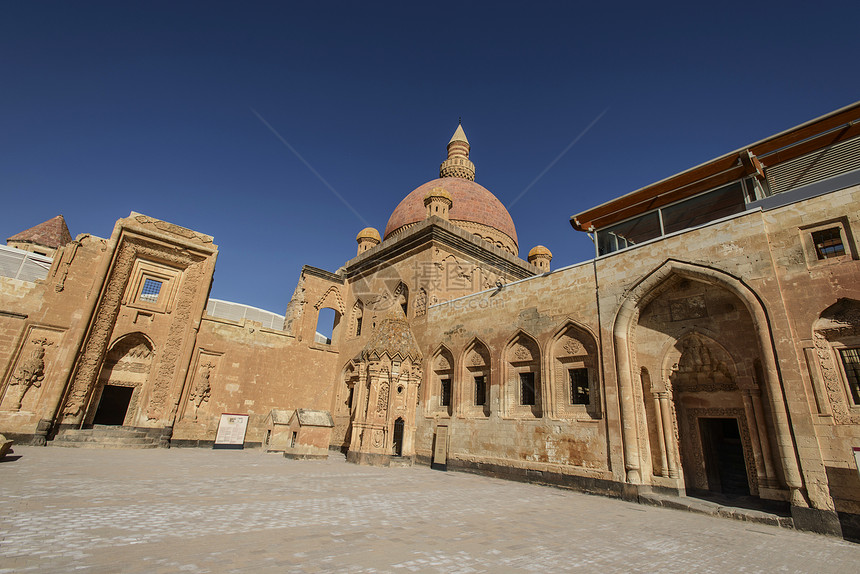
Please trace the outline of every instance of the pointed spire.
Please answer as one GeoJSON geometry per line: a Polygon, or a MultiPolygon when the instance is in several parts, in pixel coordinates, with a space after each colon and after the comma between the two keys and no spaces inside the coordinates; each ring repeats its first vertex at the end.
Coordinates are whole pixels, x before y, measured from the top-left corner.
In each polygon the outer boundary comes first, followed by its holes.
{"type": "Polygon", "coordinates": [[[7,239],[7,244],[12,243],[30,243],[54,249],[73,241],[63,215],[58,216],[23,231],[7,239]]]}
{"type": "Polygon", "coordinates": [[[457,128],[449,142],[449,145],[454,142],[457,141],[465,142],[468,146],[469,143],[460,123],[457,128]]]}
{"type": "Polygon", "coordinates": [[[457,177],[471,181],[475,181],[475,166],[469,159],[470,145],[461,124],[459,124],[447,146],[448,156],[446,160],[440,165],[440,177],[457,177]]]}

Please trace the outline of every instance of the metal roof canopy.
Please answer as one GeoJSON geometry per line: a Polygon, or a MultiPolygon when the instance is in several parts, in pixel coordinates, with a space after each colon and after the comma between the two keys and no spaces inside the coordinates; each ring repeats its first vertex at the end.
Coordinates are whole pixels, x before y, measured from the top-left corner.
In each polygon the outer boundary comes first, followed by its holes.
{"type": "Polygon", "coordinates": [[[860,100],[845,107],[724,155],[572,216],[570,222],[573,228],[580,231],[593,231],[655,208],[668,204],[749,175],[763,175],[763,169],[851,138],[860,134],[860,100]]]}

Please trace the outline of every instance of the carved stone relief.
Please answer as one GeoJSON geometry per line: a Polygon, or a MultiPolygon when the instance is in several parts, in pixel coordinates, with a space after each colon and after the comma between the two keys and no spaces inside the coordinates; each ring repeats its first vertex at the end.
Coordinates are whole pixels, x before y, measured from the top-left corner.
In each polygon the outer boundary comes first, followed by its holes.
{"type": "Polygon", "coordinates": [[[212,372],[216,365],[212,360],[207,360],[199,366],[193,385],[189,394],[188,399],[193,407],[193,421],[197,421],[198,417],[198,411],[201,407],[203,403],[208,402],[211,392],[211,379],[212,372]]]}
{"type": "Polygon", "coordinates": [[[13,391],[14,386],[15,396],[13,403],[12,410],[16,411],[20,410],[26,394],[32,388],[40,388],[45,376],[46,365],[45,361],[46,347],[54,345],[52,341],[43,337],[31,340],[32,345],[29,355],[18,366],[14,372],[9,383],[9,390],[13,391]]]}
{"type": "Polygon", "coordinates": [[[512,355],[515,361],[520,362],[530,361],[533,360],[532,354],[528,348],[521,344],[518,344],[514,347],[512,355]]]}
{"type": "Polygon", "coordinates": [[[705,343],[702,338],[696,335],[692,335],[682,339],[675,347],[681,351],[677,362],[671,368],[669,380],[673,389],[677,392],[708,392],[733,391],[738,389],[731,371],[725,361],[719,360],[710,346],[705,343]]]}
{"type": "Polygon", "coordinates": [[[669,302],[670,317],[672,321],[680,321],[705,317],[708,315],[704,295],[696,295],[694,296],[675,300],[669,302]]]}
{"type": "Polygon", "coordinates": [[[424,288],[420,288],[417,293],[414,305],[415,305],[415,317],[419,317],[425,315],[427,311],[427,293],[424,288]]]}

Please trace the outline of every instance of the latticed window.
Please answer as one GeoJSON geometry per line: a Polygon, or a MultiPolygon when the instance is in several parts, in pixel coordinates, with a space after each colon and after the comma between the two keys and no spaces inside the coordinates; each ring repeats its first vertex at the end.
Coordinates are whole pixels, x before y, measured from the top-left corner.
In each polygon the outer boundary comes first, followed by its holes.
{"type": "Polygon", "coordinates": [[[812,232],[812,237],[815,247],[818,259],[825,259],[845,255],[845,248],[842,239],[839,226],[812,232]]]}
{"type": "Polygon", "coordinates": [[[520,395],[521,399],[520,405],[535,405],[536,401],[535,384],[535,377],[533,372],[519,373],[521,391],[520,395]]]}
{"type": "Polygon", "coordinates": [[[440,406],[450,406],[451,402],[451,379],[441,379],[441,385],[440,406]]]}
{"type": "Polygon", "coordinates": [[[839,349],[847,380],[851,396],[855,405],[860,406],[860,348],[839,349]]]}
{"type": "Polygon", "coordinates": [[[145,280],[139,297],[141,301],[152,303],[156,303],[162,286],[162,282],[151,278],[146,278],[145,280]]]}
{"type": "Polygon", "coordinates": [[[570,391],[570,401],[572,405],[590,405],[590,389],[587,368],[575,368],[569,369],[570,391]]]}
{"type": "Polygon", "coordinates": [[[474,376],[475,386],[475,405],[480,406],[485,405],[486,401],[486,390],[485,379],[484,375],[474,376]]]}

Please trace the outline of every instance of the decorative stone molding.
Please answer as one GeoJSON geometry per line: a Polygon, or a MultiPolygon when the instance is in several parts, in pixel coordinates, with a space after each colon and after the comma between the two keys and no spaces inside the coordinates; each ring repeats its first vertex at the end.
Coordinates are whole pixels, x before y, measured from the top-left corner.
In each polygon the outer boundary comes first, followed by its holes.
{"type": "Polygon", "coordinates": [[[82,410],[95,385],[108,344],[135,261],[139,258],[153,259],[186,271],[185,277],[177,298],[165,349],[165,354],[161,360],[148,415],[151,419],[163,408],[167,391],[171,383],[186,329],[190,323],[190,313],[204,273],[204,258],[182,251],[159,248],[140,238],[130,237],[122,240],[94,316],[90,333],[85,342],[70,384],[62,415],[77,422],[83,415],[82,410]]]}
{"type": "Polygon", "coordinates": [[[340,291],[337,287],[333,286],[329,288],[317,302],[314,307],[317,310],[328,307],[336,310],[342,317],[345,313],[345,310],[343,300],[340,291]]]}
{"type": "Polygon", "coordinates": [[[709,486],[705,473],[705,462],[701,446],[702,442],[699,424],[699,418],[731,418],[737,420],[742,444],[747,476],[750,488],[750,493],[754,496],[758,496],[759,492],[758,477],[756,471],[756,464],[748,422],[743,408],[691,408],[686,410],[688,431],[690,444],[690,449],[693,453],[694,461],[694,487],[703,490],[708,490],[709,486]]]}

